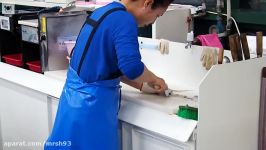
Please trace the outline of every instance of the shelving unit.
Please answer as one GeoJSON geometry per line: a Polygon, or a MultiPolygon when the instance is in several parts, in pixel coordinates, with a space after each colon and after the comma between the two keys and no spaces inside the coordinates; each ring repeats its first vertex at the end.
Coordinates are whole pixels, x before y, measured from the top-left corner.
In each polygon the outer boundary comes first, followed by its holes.
{"type": "Polygon", "coordinates": [[[0,0],[0,3],[12,4],[17,5],[29,6],[38,7],[50,7],[57,6],[61,6],[63,7],[67,5],[66,3],[57,3],[47,2],[37,1],[21,0],[0,0]]]}

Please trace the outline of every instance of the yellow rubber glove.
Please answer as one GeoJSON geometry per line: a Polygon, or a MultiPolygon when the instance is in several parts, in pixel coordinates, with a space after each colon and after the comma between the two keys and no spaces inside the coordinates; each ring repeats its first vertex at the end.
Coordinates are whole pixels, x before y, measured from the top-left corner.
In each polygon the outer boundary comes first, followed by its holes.
{"type": "Polygon", "coordinates": [[[209,70],[213,65],[217,64],[217,48],[209,47],[205,47],[204,45],[200,60],[202,61],[202,66],[206,68],[206,70],[209,70]]]}
{"type": "Polygon", "coordinates": [[[165,39],[160,39],[160,44],[159,49],[162,55],[163,54],[169,54],[169,41],[165,39]]]}

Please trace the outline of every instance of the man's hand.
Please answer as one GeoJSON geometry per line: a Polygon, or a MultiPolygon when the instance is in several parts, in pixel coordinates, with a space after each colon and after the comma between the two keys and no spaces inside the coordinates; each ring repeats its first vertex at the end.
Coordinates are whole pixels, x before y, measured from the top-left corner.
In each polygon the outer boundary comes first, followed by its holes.
{"type": "Polygon", "coordinates": [[[146,93],[155,94],[156,92],[156,90],[151,86],[153,85],[149,85],[147,82],[143,82],[145,83],[142,83],[142,85],[140,89],[141,92],[146,93]]]}
{"type": "Polygon", "coordinates": [[[164,94],[165,90],[169,89],[168,88],[167,85],[163,79],[159,78],[157,78],[154,82],[150,82],[150,83],[145,82],[143,83],[141,88],[140,90],[145,93],[149,93],[153,94],[155,93],[160,94],[164,94]]]}

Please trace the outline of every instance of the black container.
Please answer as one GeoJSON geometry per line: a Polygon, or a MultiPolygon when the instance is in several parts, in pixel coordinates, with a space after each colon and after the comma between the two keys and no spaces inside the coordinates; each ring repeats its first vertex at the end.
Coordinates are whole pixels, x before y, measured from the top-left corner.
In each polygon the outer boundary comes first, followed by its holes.
{"type": "Polygon", "coordinates": [[[18,20],[25,19],[32,19],[37,18],[37,11],[27,10],[15,10],[15,14],[1,14],[1,20],[0,38],[0,53],[1,61],[6,62],[7,62],[6,58],[13,55],[21,55],[22,57],[20,61],[22,61],[22,65],[17,65],[23,68],[25,64],[22,52],[21,39],[21,34],[20,25],[18,24],[18,20]]]}

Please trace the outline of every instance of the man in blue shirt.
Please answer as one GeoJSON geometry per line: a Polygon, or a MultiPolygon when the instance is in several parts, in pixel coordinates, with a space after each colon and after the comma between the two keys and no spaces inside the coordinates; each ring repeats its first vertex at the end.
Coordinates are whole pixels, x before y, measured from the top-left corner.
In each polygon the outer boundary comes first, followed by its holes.
{"type": "Polygon", "coordinates": [[[157,93],[163,93],[167,88],[165,81],[155,75],[147,69],[141,60],[141,56],[139,51],[137,27],[151,24],[160,16],[165,12],[172,0],[121,0],[121,2],[114,2],[109,4],[94,11],[87,19],[82,28],[78,37],[73,51],[65,85],[61,95],[56,118],[52,132],[45,145],[45,150],[53,149],[94,150],[119,150],[119,142],[117,129],[118,127],[118,121],[117,114],[119,110],[120,102],[120,87],[119,82],[121,81],[138,89],[142,90],[142,83],[147,82],[150,87],[157,93]]]}

